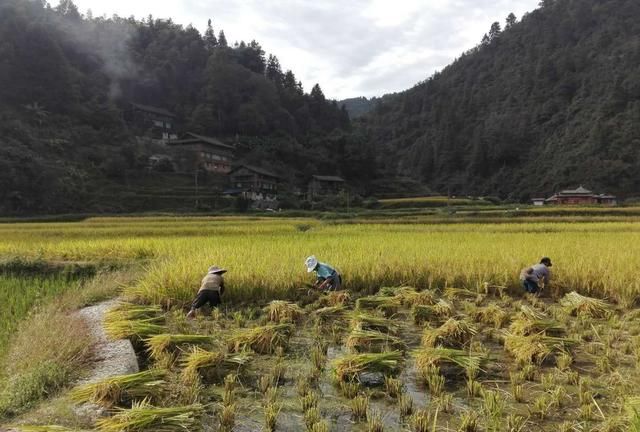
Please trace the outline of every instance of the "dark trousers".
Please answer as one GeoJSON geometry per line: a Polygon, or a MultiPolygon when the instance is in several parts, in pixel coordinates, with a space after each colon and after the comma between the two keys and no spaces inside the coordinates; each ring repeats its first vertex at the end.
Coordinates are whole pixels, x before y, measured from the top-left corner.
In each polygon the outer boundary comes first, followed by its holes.
{"type": "Polygon", "coordinates": [[[192,304],[191,309],[198,309],[208,303],[213,307],[218,306],[221,302],[220,293],[217,291],[207,290],[203,290],[198,292],[198,293],[192,304]]]}
{"type": "Polygon", "coordinates": [[[526,292],[531,293],[537,293],[539,290],[538,284],[536,282],[529,280],[526,280],[522,281],[523,286],[526,292]]]}

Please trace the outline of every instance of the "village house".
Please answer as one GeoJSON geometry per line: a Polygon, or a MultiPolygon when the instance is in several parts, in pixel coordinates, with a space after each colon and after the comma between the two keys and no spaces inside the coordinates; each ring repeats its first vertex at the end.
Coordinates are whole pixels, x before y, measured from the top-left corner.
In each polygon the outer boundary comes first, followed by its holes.
{"type": "Polygon", "coordinates": [[[234,168],[229,174],[229,189],[225,191],[226,195],[239,196],[252,201],[274,201],[277,199],[279,176],[269,171],[262,168],[244,164],[234,168]]]}
{"type": "MultiPolygon", "coordinates": [[[[544,200],[543,204],[556,205],[592,205],[597,204],[609,206],[613,206],[617,204],[617,199],[615,196],[607,194],[597,194],[585,188],[582,185],[576,189],[567,189],[559,192],[544,200]]],[[[541,205],[539,197],[532,200],[534,205],[541,205]]]]}
{"type": "Polygon", "coordinates": [[[169,111],[163,108],[156,107],[134,103],[130,103],[124,113],[124,118],[129,124],[142,130],[144,135],[157,140],[166,140],[173,139],[177,137],[174,130],[176,115],[169,111]]]}
{"type": "Polygon", "coordinates": [[[308,185],[308,196],[311,200],[321,196],[332,195],[336,195],[343,191],[345,182],[342,178],[335,176],[331,176],[313,175],[308,185]]]}
{"type": "Polygon", "coordinates": [[[194,171],[196,167],[215,174],[229,174],[231,170],[231,166],[234,154],[235,147],[224,143],[215,138],[199,135],[192,133],[187,133],[187,137],[183,139],[173,139],[166,142],[167,147],[171,149],[173,158],[179,171],[188,172],[194,171]]]}

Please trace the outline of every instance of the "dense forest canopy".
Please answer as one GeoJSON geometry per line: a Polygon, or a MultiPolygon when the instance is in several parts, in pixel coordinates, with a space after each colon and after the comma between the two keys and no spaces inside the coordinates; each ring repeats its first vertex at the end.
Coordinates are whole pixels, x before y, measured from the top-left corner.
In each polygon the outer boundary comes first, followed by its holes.
{"type": "Polygon", "coordinates": [[[395,158],[381,158],[378,162],[384,176],[407,173],[436,190],[475,194],[489,194],[518,200],[579,184],[624,195],[639,194],[640,187],[640,2],[632,0],[543,0],[540,8],[526,15],[519,23],[514,15],[508,16],[504,28],[496,21],[477,47],[465,53],[451,65],[413,88],[380,103],[361,125],[379,154],[394,154],[395,158]]]}
{"type": "Polygon", "coordinates": [[[119,198],[119,190],[135,191],[144,175],[148,157],[159,149],[140,142],[121,114],[129,101],[168,109],[177,115],[178,134],[192,132],[237,142],[237,160],[271,169],[282,177],[285,194],[303,189],[312,174],[341,175],[360,196],[425,192],[492,195],[517,201],[581,183],[593,189],[630,196],[640,191],[640,4],[635,0],[543,0],[540,7],[519,20],[512,13],[503,24],[494,23],[480,43],[443,70],[406,91],[371,100],[353,99],[342,105],[327,98],[317,83],[307,93],[293,71],[284,69],[275,54],[266,54],[259,41],[235,42],[210,20],[203,35],[195,28],[150,16],[144,19],[83,15],[71,0],[62,0],[56,7],[41,0],[2,0],[0,7],[0,213],[27,213],[128,210],[128,201],[119,198]],[[359,112],[350,120],[347,107],[359,112]]]}
{"type": "Polygon", "coordinates": [[[108,183],[131,182],[154,149],[141,146],[123,119],[122,110],[129,101],[170,109],[178,116],[178,133],[193,132],[220,137],[230,137],[237,141],[239,160],[269,167],[293,186],[303,185],[312,174],[341,174],[357,182],[373,165],[373,157],[365,162],[367,151],[361,151],[362,139],[352,132],[348,112],[326,97],[317,83],[306,93],[293,71],[283,69],[275,55],[266,55],[258,41],[230,43],[223,30],[215,31],[210,20],[204,35],[192,27],[150,17],[144,19],[83,16],[71,0],[64,0],[54,7],[40,0],[3,0],[0,6],[0,202],[3,210],[51,212],[83,210],[96,190],[108,183]]]}

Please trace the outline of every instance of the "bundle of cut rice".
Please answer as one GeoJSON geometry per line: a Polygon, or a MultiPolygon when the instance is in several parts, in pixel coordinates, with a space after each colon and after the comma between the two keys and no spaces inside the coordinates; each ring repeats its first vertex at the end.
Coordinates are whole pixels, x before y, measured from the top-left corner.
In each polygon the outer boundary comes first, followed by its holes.
{"type": "Polygon", "coordinates": [[[91,402],[109,408],[121,402],[145,398],[152,395],[158,395],[163,391],[167,384],[165,380],[167,376],[167,372],[160,369],[152,369],[141,372],[132,374],[109,377],[97,382],[77,387],[69,393],[71,399],[77,403],[91,402]]]}
{"type": "Polygon", "coordinates": [[[444,364],[455,365],[465,369],[472,369],[479,370],[483,357],[481,354],[471,354],[463,350],[440,347],[424,347],[412,352],[416,361],[416,365],[420,371],[430,366],[440,366],[444,364]]]}
{"type": "Polygon", "coordinates": [[[494,304],[481,308],[475,309],[471,314],[475,321],[493,325],[497,328],[502,328],[506,323],[509,319],[509,315],[505,310],[494,304]]]}
{"type": "Polygon", "coordinates": [[[518,335],[506,332],[504,340],[505,341],[504,348],[521,364],[534,363],[541,364],[550,353],[565,351],[577,342],[573,340],[565,338],[548,336],[541,334],[536,334],[528,336],[518,335]]]}
{"type": "Polygon", "coordinates": [[[412,309],[412,315],[415,322],[419,324],[436,319],[441,320],[449,318],[453,313],[453,306],[448,302],[442,299],[441,299],[433,305],[415,305],[412,309]]]}
{"type": "Polygon", "coordinates": [[[368,296],[360,298],[356,301],[356,309],[361,310],[370,310],[372,309],[379,310],[385,314],[386,316],[390,316],[396,313],[399,307],[401,306],[400,301],[395,298],[391,297],[379,296],[368,296]]]}
{"type": "Polygon", "coordinates": [[[533,319],[522,316],[513,321],[509,327],[510,332],[516,335],[528,336],[529,335],[540,333],[547,335],[559,335],[563,334],[565,330],[564,326],[555,320],[547,319],[533,319]]]}
{"type": "Polygon", "coordinates": [[[434,347],[438,345],[455,348],[459,348],[468,343],[477,332],[477,330],[473,326],[466,322],[451,318],[442,325],[436,329],[426,328],[423,333],[422,341],[422,345],[426,347],[434,347]]]}
{"type": "Polygon", "coordinates": [[[116,412],[113,416],[99,419],[96,424],[98,430],[104,432],[126,432],[149,431],[161,432],[190,431],[197,431],[202,430],[202,423],[201,418],[204,412],[204,406],[200,404],[195,404],[186,406],[170,407],[153,407],[147,399],[140,402],[134,402],[130,409],[118,408],[116,412]]]}
{"type": "Polygon", "coordinates": [[[565,297],[560,302],[571,314],[587,316],[593,318],[606,318],[611,312],[611,306],[603,300],[583,296],[574,291],[565,295],[565,297]]]}
{"type": "Polygon", "coordinates": [[[388,375],[393,375],[397,373],[402,359],[402,351],[392,351],[394,352],[356,354],[348,355],[333,361],[333,369],[337,380],[341,382],[357,380],[359,374],[365,372],[379,372],[388,375]]]}
{"type": "Polygon", "coordinates": [[[109,339],[114,340],[129,338],[135,338],[142,339],[165,332],[168,329],[164,326],[156,323],[160,322],[155,318],[148,318],[150,319],[128,320],[105,320],[103,327],[109,339]]]}
{"type": "Polygon", "coordinates": [[[147,350],[152,358],[157,359],[161,358],[163,353],[165,353],[167,349],[185,344],[211,344],[217,342],[212,336],[202,335],[167,334],[159,334],[145,339],[145,342],[149,348],[147,350]]]}
{"type": "Polygon", "coordinates": [[[229,350],[233,352],[238,352],[250,349],[258,353],[265,354],[272,354],[278,347],[287,348],[290,336],[293,331],[293,325],[289,324],[274,324],[263,326],[238,330],[231,335],[227,342],[229,350]]]}
{"type": "Polygon", "coordinates": [[[276,323],[290,323],[297,322],[304,316],[304,312],[297,304],[279,300],[274,300],[267,305],[264,309],[270,321],[276,323]]]}
{"type": "Polygon", "coordinates": [[[388,348],[404,350],[406,347],[405,343],[400,338],[377,331],[372,331],[353,329],[347,338],[345,345],[348,348],[354,351],[363,352],[379,352],[387,350],[388,348]]]}
{"type": "Polygon", "coordinates": [[[315,310],[312,314],[319,321],[325,323],[327,322],[345,319],[347,315],[347,308],[343,305],[336,305],[334,306],[330,306],[315,310]]]}
{"type": "Polygon", "coordinates": [[[186,377],[191,377],[196,375],[201,369],[210,368],[214,368],[222,376],[232,372],[236,372],[251,360],[251,354],[245,352],[235,353],[227,353],[223,351],[208,351],[198,347],[192,347],[191,351],[185,354],[182,360],[182,366],[184,367],[183,374],[186,377]]]}
{"type": "Polygon", "coordinates": [[[351,327],[355,330],[361,330],[378,331],[387,334],[397,335],[400,329],[399,324],[391,320],[373,315],[362,313],[356,313],[351,314],[351,327]]]}
{"type": "Polygon", "coordinates": [[[424,305],[433,305],[436,303],[436,299],[434,295],[431,291],[417,291],[411,287],[402,287],[397,289],[395,294],[395,298],[398,299],[403,306],[424,305]]]}
{"type": "Polygon", "coordinates": [[[474,299],[478,296],[478,292],[476,292],[466,289],[460,288],[448,287],[444,289],[444,296],[449,299],[464,298],[470,299],[474,299]]]}

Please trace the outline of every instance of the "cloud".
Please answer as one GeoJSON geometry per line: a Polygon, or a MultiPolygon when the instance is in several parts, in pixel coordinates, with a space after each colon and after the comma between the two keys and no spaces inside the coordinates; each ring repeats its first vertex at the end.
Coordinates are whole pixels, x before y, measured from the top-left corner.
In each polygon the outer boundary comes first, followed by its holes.
{"type": "Polygon", "coordinates": [[[113,15],[144,17],[150,14],[160,18],[172,17],[175,22],[193,25],[203,31],[208,18],[212,18],[216,32],[223,28],[229,42],[257,39],[267,52],[277,55],[285,69],[292,69],[308,91],[318,81],[327,96],[338,99],[357,96],[376,96],[409,88],[444,67],[462,53],[478,43],[493,21],[503,22],[507,14],[513,11],[518,17],[536,7],[539,0],[326,0],[182,0],[171,2],[153,2],[149,0],[113,0],[107,3],[100,0],[75,0],[81,10],[92,9],[93,15],[113,15]]]}

